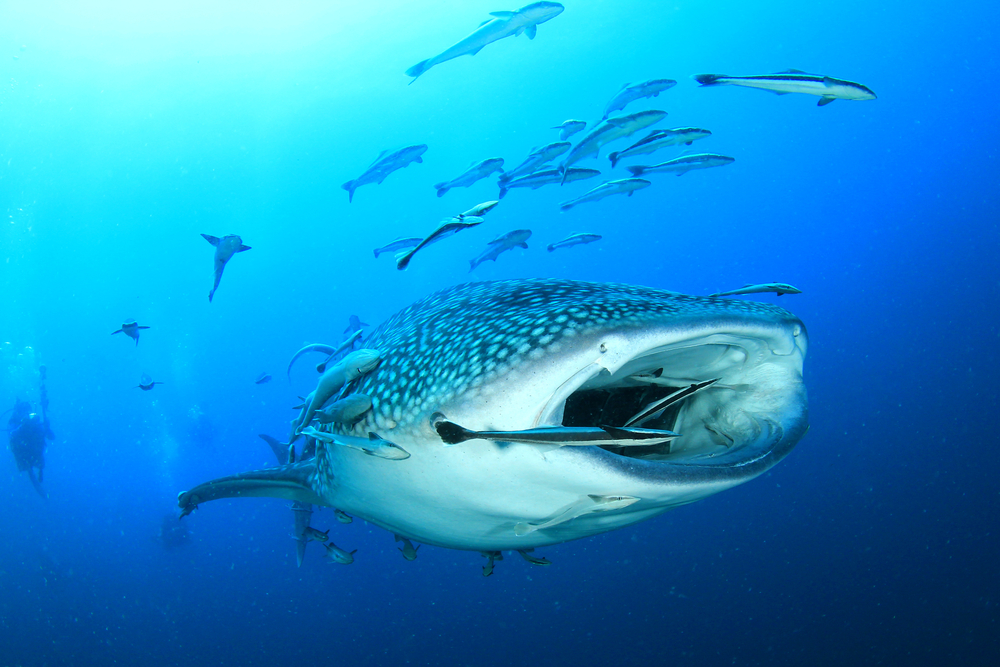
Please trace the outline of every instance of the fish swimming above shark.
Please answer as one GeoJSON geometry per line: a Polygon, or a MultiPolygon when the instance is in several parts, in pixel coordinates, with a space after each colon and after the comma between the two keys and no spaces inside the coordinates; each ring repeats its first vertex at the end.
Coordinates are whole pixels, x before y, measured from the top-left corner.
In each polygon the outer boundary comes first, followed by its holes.
{"type": "Polygon", "coordinates": [[[526,241],[532,234],[531,230],[522,229],[515,230],[499,236],[488,243],[488,248],[475,258],[470,261],[470,272],[474,270],[478,265],[490,260],[495,261],[503,253],[514,248],[520,247],[524,249],[528,248],[526,241]]]}
{"type": "Polygon", "coordinates": [[[344,386],[344,391],[369,395],[373,407],[356,424],[320,426],[314,458],[208,481],[178,495],[183,514],[219,498],[274,497],[335,508],[421,544],[479,552],[525,550],[570,541],[627,526],[743,483],[767,471],[788,454],[808,429],[808,412],[802,369],[807,347],[806,326],[788,311],[767,303],[692,296],[647,287],[548,279],[464,283],[429,295],[388,318],[372,331],[365,344],[381,352],[382,364],[344,386]],[[585,429],[618,428],[660,398],[711,379],[715,382],[671,405],[649,430],[678,434],[657,444],[559,446],[585,429]],[[407,458],[386,458],[357,447],[327,441],[347,436],[351,445],[373,442],[371,433],[401,449],[407,458]],[[489,435],[450,446],[439,432],[442,416],[465,431],[489,435]],[[502,438],[530,430],[530,443],[502,438]]]}
{"type": "Polygon", "coordinates": [[[472,164],[467,170],[457,177],[447,182],[440,182],[434,185],[437,192],[437,196],[441,197],[451,189],[458,187],[468,187],[498,171],[503,173],[503,166],[504,162],[503,158],[489,158],[472,164]]]}
{"type": "Polygon", "coordinates": [[[503,189],[504,183],[536,172],[544,165],[569,150],[573,145],[567,141],[562,141],[551,143],[533,150],[531,154],[518,166],[503,173],[499,180],[503,189]]]}
{"type": "Polygon", "coordinates": [[[579,245],[592,243],[602,239],[601,235],[590,233],[575,233],[562,240],[547,246],[547,251],[552,252],[558,249],[563,249],[579,245]]]}
{"type": "Polygon", "coordinates": [[[785,283],[767,283],[763,284],[749,284],[739,289],[721,292],[710,295],[712,297],[719,297],[763,293],[775,293],[778,297],[787,294],[802,294],[801,290],[785,283]]]}
{"type": "Polygon", "coordinates": [[[559,170],[565,173],[570,166],[589,156],[599,157],[600,149],[606,144],[619,139],[627,137],[660,121],[666,117],[667,113],[659,110],[650,110],[604,120],[597,125],[575,145],[560,165],[559,170]]]}
{"type": "Polygon", "coordinates": [[[711,136],[711,132],[705,129],[689,127],[654,131],[642,139],[623,150],[610,153],[608,157],[613,169],[621,159],[654,152],[669,146],[684,145],[690,146],[695,140],[711,136]]]}
{"type": "Polygon", "coordinates": [[[586,128],[588,122],[580,120],[570,119],[565,121],[561,124],[549,129],[556,129],[560,130],[559,137],[561,141],[565,141],[570,137],[586,128]]]}
{"type": "Polygon", "coordinates": [[[648,174],[663,173],[673,173],[679,176],[693,170],[725,166],[734,162],[736,158],[712,153],[700,153],[681,156],[652,166],[642,165],[627,166],[628,171],[635,177],[648,174]]]}
{"type": "Polygon", "coordinates": [[[782,95],[792,93],[815,95],[820,97],[817,106],[824,106],[838,99],[849,100],[873,100],[877,98],[874,92],[864,85],[823,75],[813,74],[794,69],[790,69],[785,71],[767,75],[733,76],[718,74],[700,74],[694,76],[695,80],[703,86],[731,85],[759,89],[782,95]]]}
{"type": "Polygon", "coordinates": [[[625,84],[615,96],[609,101],[601,119],[607,119],[612,112],[622,110],[632,102],[644,98],[657,97],[660,93],[673,87],[677,84],[677,80],[667,79],[654,79],[635,84],[625,84]]]}
{"type": "Polygon", "coordinates": [[[353,195],[357,188],[367,184],[375,183],[380,184],[393,172],[406,167],[415,162],[423,163],[422,155],[428,150],[428,146],[424,144],[408,146],[390,153],[386,150],[382,151],[376,159],[358,178],[344,183],[341,187],[349,193],[349,202],[353,202],[353,195]]]}
{"type": "Polygon", "coordinates": [[[584,168],[568,168],[564,174],[557,169],[551,169],[540,171],[509,181],[501,181],[499,196],[502,199],[510,189],[525,187],[524,188],[536,189],[545,185],[556,184],[562,184],[596,177],[601,175],[600,170],[584,168]]]}
{"type": "Polygon", "coordinates": [[[477,55],[486,45],[510,36],[518,36],[523,33],[530,39],[534,39],[538,25],[554,18],[564,11],[563,5],[556,2],[534,2],[516,11],[503,11],[491,12],[492,19],[485,20],[473,33],[436,56],[422,61],[406,70],[406,75],[412,77],[410,84],[432,67],[452,59],[465,55],[477,55]]]}
{"type": "Polygon", "coordinates": [[[581,196],[569,201],[560,204],[560,210],[566,211],[582,203],[595,202],[612,195],[621,194],[631,197],[635,191],[651,186],[651,181],[637,178],[627,178],[609,181],[597,186],[581,196]]]}
{"type": "Polygon", "coordinates": [[[453,235],[463,230],[479,225],[484,221],[482,217],[467,216],[460,219],[456,217],[444,221],[429,235],[422,240],[417,246],[410,250],[396,255],[397,270],[405,270],[416,253],[427,246],[453,235]]]}
{"type": "Polygon", "coordinates": [[[226,265],[231,258],[237,253],[248,251],[251,247],[244,245],[241,239],[238,235],[230,235],[220,238],[205,234],[201,234],[216,250],[214,257],[214,283],[209,295],[209,301],[211,302],[219,285],[226,265]]]}

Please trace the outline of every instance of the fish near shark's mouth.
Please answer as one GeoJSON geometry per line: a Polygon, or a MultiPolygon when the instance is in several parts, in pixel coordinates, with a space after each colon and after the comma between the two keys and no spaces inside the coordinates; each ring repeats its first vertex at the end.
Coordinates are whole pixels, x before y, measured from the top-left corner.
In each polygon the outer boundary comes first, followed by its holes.
{"type": "Polygon", "coordinates": [[[806,429],[806,399],[801,369],[808,341],[802,324],[796,320],[768,325],[725,324],[678,335],[677,331],[643,332],[636,336],[612,336],[608,344],[598,343],[609,355],[618,349],[618,358],[603,364],[600,358],[571,377],[554,393],[539,416],[538,423],[568,427],[629,427],[677,433],[676,437],[649,446],[638,443],[602,445],[601,450],[634,461],[737,467],[744,467],[759,461],[764,470],[788,453],[806,429]]]}

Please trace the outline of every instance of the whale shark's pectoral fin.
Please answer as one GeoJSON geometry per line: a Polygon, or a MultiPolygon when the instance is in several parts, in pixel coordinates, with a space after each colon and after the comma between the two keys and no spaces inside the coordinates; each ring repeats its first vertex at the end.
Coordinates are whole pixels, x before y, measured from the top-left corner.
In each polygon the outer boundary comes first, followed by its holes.
{"type": "Polygon", "coordinates": [[[201,484],[190,490],[179,494],[178,501],[182,517],[192,512],[201,503],[222,498],[245,497],[267,497],[280,498],[302,503],[324,505],[322,498],[313,490],[309,480],[315,472],[315,461],[307,461],[274,468],[247,472],[217,479],[201,484]]]}
{"type": "Polygon", "coordinates": [[[220,239],[217,237],[205,234],[201,234],[210,244],[217,247],[219,245],[220,239]]]}

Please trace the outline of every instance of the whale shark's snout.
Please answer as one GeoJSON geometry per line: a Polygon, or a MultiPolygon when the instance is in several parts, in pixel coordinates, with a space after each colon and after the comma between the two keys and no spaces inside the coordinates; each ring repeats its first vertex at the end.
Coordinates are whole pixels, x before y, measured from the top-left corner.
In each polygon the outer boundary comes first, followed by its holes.
{"type": "Polygon", "coordinates": [[[808,340],[803,323],[785,310],[763,303],[686,295],[640,287],[555,280],[520,280],[460,285],[434,294],[397,313],[373,332],[365,345],[382,353],[381,366],[344,387],[343,392],[369,396],[373,408],[354,426],[330,424],[319,429],[362,438],[373,432],[411,454],[405,460],[389,460],[320,441],[313,462],[207,483],[181,496],[182,508],[194,498],[270,494],[333,506],[421,543],[478,551],[521,550],[567,541],[624,526],[745,482],[773,466],[792,449],[808,428],[802,369],[808,340]]]}

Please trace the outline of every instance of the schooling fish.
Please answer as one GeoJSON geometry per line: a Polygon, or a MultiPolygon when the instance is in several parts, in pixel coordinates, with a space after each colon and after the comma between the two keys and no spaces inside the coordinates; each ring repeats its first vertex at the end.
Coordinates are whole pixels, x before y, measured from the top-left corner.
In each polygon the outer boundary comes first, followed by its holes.
{"type": "Polygon", "coordinates": [[[577,245],[592,243],[602,239],[601,235],[589,233],[576,233],[562,240],[547,246],[547,251],[552,252],[558,249],[568,248],[577,245]]]}
{"type": "Polygon", "coordinates": [[[585,121],[570,119],[557,126],[552,127],[551,129],[560,129],[559,139],[564,141],[575,134],[585,129],[587,124],[585,121]]]}
{"type": "Polygon", "coordinates": [[[134,339],[136,347],[139,339],[139,330],[151,328],[148,326],[138,325],[135,320],[127,320],[122,325],[120,329],[112,332],[111,336],[120,333],[124,333],[128,336],[134,339]]]}
{"type": "Polygon", "coordinates": [[[503,198],[510,189],[521,187],[536,189],[545,185],[566,183],[600,176],[601,172],[595,169],[575,168],[568,168],[564,174],[557,169],[540,171],[509,181],[501,181],[499,197],[503,198]]]}
{"type": "Polygon", "coordinates": [[[718,74],[700,74],[693,77],[703,86],[732,85],[759,89],[782,95],[790,93],[799,93],[819,96],[818,106],[824,106],[837,99],[850,100],[876,100],[876,94],[866,86],[853,82],[816,74],[810,74],[799,70],[792,69],[777,73],[765,75],[733,76],[718,74]]]}
{"type": "Polygon", "coordinates": [[[435,184],[434,187],[437,191],[437,196],[441,197],[451,189],[458,187],[470,187],[480,180],[488,177],[492,174],[498,171],[503,172],[503,166],[504,162],[503,158],[489,158],[473,164],[459,176],[452,180],[435,184]]]}
{"type": "Polygon", "coordinates": [[[178,495],[178,505],[187,514],[201,503],[223,498],[275,497],[332,507],[418,543],[475,552],[532,549],[590,536],[631,525],[746,482],[768,471],[790,452],[808,429],[808,409],[802,371],[807,345],[806,327],[796,316],[772,304],[748,300],[711,298],[630,285],[540,279],[463,283],[429,295],[388,318],[371,332],[366,344],[383,352],[383,364],[351,385],[349,391],[369,395],[374,405],[356,425],[323,427],[334,436],[378,433],[411,454],[404,460],[387,460],[319,440],[314,459],[208,481],[178,495]],[[623,447],[581,446],[565,447],[476,439],[448,447],[429,420],[437,412],[468,430],[503,432],[616,424],[644,407],[642,384],[632,377],[653,375],[678,387],[720,377],[711,390],[697,392],[660,424],[680,436],[658,445],[623,447]],[[588,496],[638,498],[626,508],[586,513],[543,529],[538,528],[588,496]],[[519,522],[536,528],[524,536],[514,534],[519,522]]]}
{"type": "Polygon", "coordinates": [[[568,210],[579,204],[598,201],[608,196],[619,194],[624,194],[630,198],[635,191],[651,186],[651,181],[635,178],[626,178],[605,182],[577,198],[560,204],[560,209],[564,211],[568,210]]]}
{"type": "Polygon", "coordinates": [[[700,153],[679,157],[651,166],[640,165],[627,167],[628,171],[635,177],[646,174],[661,173],[673,173],[680,176],[692,170],[724,166],[734,162],[735,158],[718,154],[706,153],[700,153]]]}
{"type": "Polygon", "coordinates": [[[518,166],[504,173],[500,178],[501,185],[514,179],[534,173],[544,165],[569,150],[573,145],[567,141],[560,141],[551,143],[536,149],[518,166]]]}
{"type": "Polygon", "coordinates": [[[422,61],[406,70],[406,75],[413,77],[410,84],[432,67],[463,55],[475,55],[488,44],[510,36],[517,36],[524,32],[530,40],[536,36],[537,25],[552,19],[564,10],[563,5],[555,2],[535,2],[515,11],[505,11],[491,12],[492,19],[485,21],[469,36],[434,57],[422,61]]]}
{"type": "Polygon", "coordinates": [[[660,121],[667,116],[667,112],[656,110],[650,110],[608,119],[601,122],[596,126],[576,144],[560,165],[559,169],[564,173],[574,164],[591,155],[598,157],[601,148],[606,144],[615,140],[627,137],[660,121]]]}
{"type": "Polygon", "coordinates": [[[764,283],[766,284],[747,285],[739,289],[712,294],[711,297],[718,297],[762,293],[774,293],[778,296],[786,294],[801,294],[800,290],[788,284],[780,283],[764,283]]]}
{"type": "Polygon", "coordinates": [[[481,217],[490,211],[498,205],[500,201],[493,200],[481,203],[453,217],[459,220],[466,220],[472,217],[481,217]]]}
{"type": "Polygon", "coordinates": [[[349,202],[353,202],[353,195],[356,189],[363,185],[375,183],[381,184],[387,176],[393,172],[406,167],[414,162],[423,163],[422,155],[429,149],[425,144],[408,146],[391,153],[386,150],[382,151],[373,163],[357,178],[343,184],[341,188],[349,192],[349,202]]]}
{"type": "Polygon", "coordinates": [[[470,272],[475,269],[478,265],[488,260],[496,261],[500,254],[514,248],[519,247],[524,249],[528,248],[526,241],[532,234],[531,230],[515,230],[499,236],[488,244],[488,248],[475,258],[470,261],[470,272]]]}
{"type": "Polygon", "coordinates": [[[214,259],[214,284],[209,294],[209,301],[211,302],[216,291],[219,286],[223,272],[227,263],[236,253],[248,251],[252,248],[243,244],[241,238],[237,235],[228,235],[220,239],[220,238],[205,234],[201,234],[210,244],[216,248],[214,259]]]}
{"type": "Polygon", "coordinates": [[[480,224],[484,221],[482,217],[470,216],[462,219],[452,218],[443,222],[437,229],[424,239],[414,248],[396,256],[397,270],[405,270],[415,254],[423,248],[442,239],[466,229],[480,224]]]}
{"type": "Polygon", "coordinates": [[[673,87],[678,83],[674,80],[668,79],[653,79],[637,84],[625,84],[619,92],[609,101],[602,118],[607,119],[610,114],[617,110],[623,110],[628,104],[639,99],[657,97],[660,93],[673,87]]]}
{"type": "Polygon", "coordinates": [[[622,159],[639,155],[652,153],[666,147],[684,144],[689,146],[696,140],[710,136],[712,132],[699,128],[675,128],[677,129],[657,130],[652,132],[644,138],[633,144],[624,150],[610,153],[609,158],[613,167],[622,159]]]}

